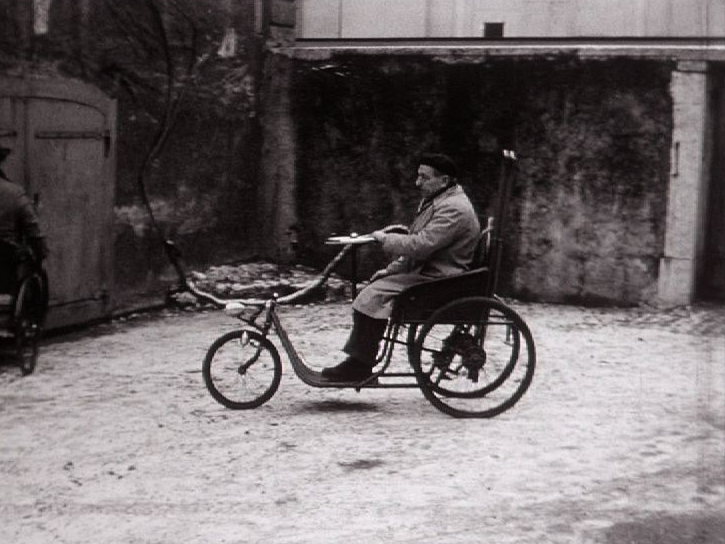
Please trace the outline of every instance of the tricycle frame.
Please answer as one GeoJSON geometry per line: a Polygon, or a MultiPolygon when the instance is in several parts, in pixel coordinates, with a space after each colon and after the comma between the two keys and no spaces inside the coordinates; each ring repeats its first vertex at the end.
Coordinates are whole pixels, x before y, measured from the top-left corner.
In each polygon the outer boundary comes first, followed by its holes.
{"type": "MultiPolygon", "coordinates": [[[[200,290],[188,279],[184,287],[199,298],[213,303],[246,324],[242,328],[221,337],[209,348],[202,367],[205,384],[214,398],[229,408],[255,408],[270,399],[280,384],[281,368],[279,353],[268,337],[272,329],[276,333],[297,377],[307,385],[322,388],[378,389],[383,388],[420,388],[426,398],[440,410],[455,417],[492,417],[512,407],[528,388],[532,380],[536,359],[532,335],[523,319],[494,294],[501,257],[500,224],[494,233],[494,222],[490,221],[482,235],[486,243],[487,266],[457,277],[431,281],[424,287],[439,290],[438,302],[423,312],[410,310],[415,304],[416,287],[412,288],[410,297],[405,291],[398,299],[399,304],[388,323],[377,360],[381,366],[370,378],[356,383],[331,381],[308,365],[291,340],[277,312],[277,305],[293,302],[321,285],[346,255],[354,251],[354,245],[346,245],[328,265],[316,283],[290,295],[263,300],[222,300],[200,290]],[[250,344],[253,352],[246,360],[232,362],[231,369],[243,383],[250,371],[267,351],[272,376],[262,394],[250,399],[236,400],[216,386],[213,367],[218,351],[233,340],[238,342],[233,358],[250,344]],[[412,372],[388,372],[396,345],[405,345],[412,372]],[[471,296],[471,285],[482,295],[471,296]],[[398,338],[407,329],[406,341],[398,338]],[[490,346],[495,341],[498,352],[490,346]],[[445,298],[453,292],[451,300],[445,298]]],[[[507,151],[504,156],[499,192],[498,217],[503,219],[511,184],[511,166],[516,157],[507,151]]]]}

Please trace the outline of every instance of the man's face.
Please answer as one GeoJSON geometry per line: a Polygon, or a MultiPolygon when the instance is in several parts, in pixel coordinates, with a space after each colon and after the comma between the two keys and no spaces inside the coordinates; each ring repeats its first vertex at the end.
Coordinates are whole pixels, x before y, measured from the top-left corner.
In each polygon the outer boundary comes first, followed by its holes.
{"type": "Polygon", "coordinates": [[[416,182],[416,186],[420,188],[422,193],[423,197],[429,196],[441,189],[449,182],[449,176],[439,174],[433,167],[426,165],[420,165],[418,169],[418,176],[416,182]]]}

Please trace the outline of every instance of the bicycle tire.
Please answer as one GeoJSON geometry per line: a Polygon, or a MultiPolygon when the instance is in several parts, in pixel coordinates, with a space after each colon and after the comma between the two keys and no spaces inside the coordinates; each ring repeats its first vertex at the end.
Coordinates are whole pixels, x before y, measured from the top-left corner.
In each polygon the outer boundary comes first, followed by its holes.
{"type": "Polygon", "coordinates": [[[213,342],[207,352],[202,365],[202,372],[205,385],[212,396],[216,401],[228,408],[237,410],[257,408],[266,402],[275,394],[281,381],[282,367],[279,354],[273,343],[257,331],[245,329],[225,333],[213,342]],[[251,387],[256,380],[256,376],[264,373],[269,374],[267,378],[259,380],[262,386],[261,392],[254,392],[251,387]],[[240,356],[241,349],[251,348],[247,354],[240,356]],[[252,369],[255,373],[255,381],[250,379],[252,369]],[[238,340],[239,346],[232,346],[238,340]],[[238,351],[234,354],[235,347],[238,351]]]}
{"type": "Polygon", "coordinates": [[[488,418],[496,416],[515,405],[531,384],[536,363],[536,353],[532,335],[524,320],[512,309],[500,301],[485,297],[469,297],[453,301],[439,309],[424,323],[416,338],[411,361],[419,386],[426,399],[442,412],[455,417],[488,418]],[[468,337],[469,351],[452,346],[452,338],[457,327],[468,337]]]}
{"type": "Polygon", "coordinates": [[[39,343],[42,332],[42,327],[47,309],[47,291],[45,287],[47,281],[42,275],[33,274],[22,280],[18,290],[13,311],[12,326],[15,339],[15,353],[16,359],[23,375],[29,375],[35,371],[39,352],[39,343]]]}

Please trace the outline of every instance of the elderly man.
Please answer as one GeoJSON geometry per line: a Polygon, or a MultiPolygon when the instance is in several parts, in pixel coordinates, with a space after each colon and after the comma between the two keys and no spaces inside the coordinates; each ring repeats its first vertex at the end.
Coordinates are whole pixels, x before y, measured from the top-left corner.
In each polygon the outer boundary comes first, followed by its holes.
{"type": "Polygon", "coordinates": [[[469,268],[480,232],[479,222],[471,202],[456,181],[457,170],[452,160],[443,154],[428,154],[420,158],[416,186],[421,189],[422,199],[408,234],[394,233],[392,228],[376,231],[371,234],[386,252],[396,257],[386,268],[378,271],[371,278],[371,283],[363,289],[353,303],[353,326],[344,349],[348,356],[344,361],[336,366],[323,369],[322,374],[328,380],[338,382],[360,382],[371,376],[379,345],[391,314],[395,296],[408,287],[426,281],[463,272],[469,268]]]}

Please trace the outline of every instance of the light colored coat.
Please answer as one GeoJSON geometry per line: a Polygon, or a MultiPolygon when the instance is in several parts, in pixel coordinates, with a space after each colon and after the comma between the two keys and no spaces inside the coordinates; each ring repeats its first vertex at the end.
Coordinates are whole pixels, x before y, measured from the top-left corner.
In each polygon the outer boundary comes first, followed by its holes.
{"type": "Polygon", "coordinates": [[[459,185],[455,185],[420,207],[408,234],[385,234],[381,244],[385,252],[398,257],[386,267],[386,276],[370,284],[360,292],[353,304],[354,309],[374,319],[387,319],[391,314],[395,296],[408,287],[432,279],[458,274],[469,269],[480,232],[478,218],[468,197],[459,185]]]}

